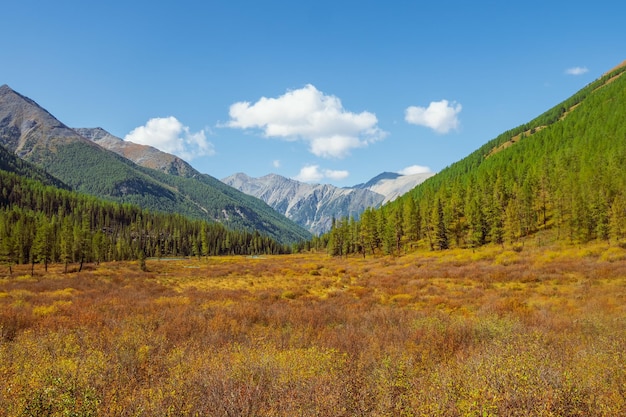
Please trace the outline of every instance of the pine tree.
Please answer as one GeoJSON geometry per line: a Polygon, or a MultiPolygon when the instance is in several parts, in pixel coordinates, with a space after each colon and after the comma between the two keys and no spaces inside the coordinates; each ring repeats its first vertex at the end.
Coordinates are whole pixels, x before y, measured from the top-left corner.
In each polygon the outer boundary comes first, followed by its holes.
{"type": "Polygon", "coordinates": [[[610,239],[618,243],[623,241],[626,231],[626,197],[622,195],[618,195],[614,200],[610,208],[609,219],[609,231],[610,239]]]}
{"type": "Polygon", "coordinates": [[[43,262],[46,273],[48,270],[48,265],[51,260],[53,245],[53,226],[42,214],[38,219],[36,233],[34,240],[32,251],[33,251],[33,260],[36,262],[43,262]]]}
{"type": "Polygon", "coordinates": [[[449,249],[449,241],[447,229],[445,222],[444,212],[442,203],[439,198],[437,201],[437,228],[436,239],[439,250],[444,250],[449,249]]]}
{"type": "Polygon", "coordinates": [[[421,221],[418,211],[418,208],[413,198],[409,195],[405,200],[402,207],[403,209],[403,226],[402,226],[404,233],[404,244],[407,249],[414,243],[418,241],[420,237],[419,229],[421,221]]]}
{"type": "Polygon", "coordinates": [[[487,234],[487,225],[485,215],[484,215],[481,202],[477,196],[473,196],[473,197],[468,204],[467,212],[467,216],[469,227],[469,241],[472,248],[480,247],[486,243],[487,234]]]}
{"type": "Polygon", "coordinates": [[[65,217],[62,222],[60,240],[60,259],[64,266],[64,273],[68,273],[68,264],[72,261],[73,251],[73,229],[69,217],[65,217]]]}
{"type": "Polygon", "coordinates": [[[13,237],[11,236],[8,223],[3,220],[1,215],[0,217],[0,263],[8,266],[9,271],[9,275],[12,275],[12,266],[16,261],[16,254],[13,237]]]}

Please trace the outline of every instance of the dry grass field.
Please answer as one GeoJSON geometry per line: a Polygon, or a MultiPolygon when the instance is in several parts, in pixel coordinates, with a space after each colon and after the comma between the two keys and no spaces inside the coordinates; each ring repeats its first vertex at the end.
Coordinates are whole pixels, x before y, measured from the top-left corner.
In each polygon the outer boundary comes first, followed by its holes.
{"type": "Polygon", "coordinates": [[[581,247],[541,247],[516,251],[500,247],[415,253],[399,257],[331,258],[323,254],[264,257],[227,257],[180,260],[147,260],[147,272],[141,272],[136,262],[89,265],[81,272],[63,274],[63,266],[37,267],[32,277],[29,266],[0,271],[0,416],[571,416],[626,416],[626,250],[604,244],[581,247]]]}

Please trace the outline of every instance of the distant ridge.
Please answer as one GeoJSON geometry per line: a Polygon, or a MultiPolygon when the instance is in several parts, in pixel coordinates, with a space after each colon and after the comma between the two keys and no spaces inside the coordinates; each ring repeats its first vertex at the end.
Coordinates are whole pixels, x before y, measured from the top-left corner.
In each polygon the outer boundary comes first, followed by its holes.
{"type": "Polygon", "coordinates": [[[379,175],[365,184],[364,188],[382,195],[385,197],[382,204],[388,203],[405,194],[435,174],[429,172],[407,175],[402,175],[395,173],[384,173],[379,175]]]}
{"type": "Polygon", "coordinates": [[[383,180],[394,180],[401,176],[399,174],[391,172],[384,172],[371,179],[365,183],[356,185],[350,188],[368,189],[383,180]]]}
{"type": "Polygon", "coordinates": [[[345,217],[351,217],[358,219],[360,215],[366,208],[379,206],[398,197],[428,178],[431,174],[419,174],[412,176],[404,176],[394,173],[384,172],[366,183],[351,187],[341,188],[326,184],[312,184],[304,183],[275,174],[271,174],[257,178],[253,178],[243,173],[238,173],[222,179],[223,182],[245,193],[261,199],[278,211],[315,234],[327,232],[331,228],[333,220],[345,217]]]}

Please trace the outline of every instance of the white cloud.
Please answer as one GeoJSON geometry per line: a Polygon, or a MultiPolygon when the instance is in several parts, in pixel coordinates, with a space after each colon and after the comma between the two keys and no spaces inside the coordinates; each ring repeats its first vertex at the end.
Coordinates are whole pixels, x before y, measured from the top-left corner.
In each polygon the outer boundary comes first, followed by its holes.
{"type": "Polygon", "coordinates": [[[341,180],[346,178],[349,176],[349,172],[344,170],[338,170],[320,169],[320,165],[306,165],[300,170],[299,174],[294,177],[295,180],[308,183],[318,183],[325,178],[336,180],[341,180]]]}
{"type": "Polygon", "coordinates": [[[295,180],[303,182],[318,182],[323,179],[323,175],[320,170],[318,165],[307,165],[300,170],[299,174],[294,177],[295,180]]]}
{"type": "Polygon", "coordinates": [[[206,138],[205,129],[195,133],[190,131],[189,127],[185,126],[173,116],[163,118],[152,118],[143,126],[139,126],[126,135],[124,139],[131,142],[152,146],[162,151],[176,155],[187,161],[189,161],[198,156],[211,155],[215,153],[214,146],[206,138]]]}
{"type": "Polygon", "coordinates": [[[426,166],[414,165],[412,165],[404,168],[398,172],[400,175],[410,175],[426,173],[430,173],[432,172],[430,168],[426,166]]]}
{"type": "Polygon", "coordinates": [[[461,104],[455,102],[449,103],[446,99],[436,102],[431,102],[427,108],[423,107],[413,106],[408,107],[405,111],[405,121],[412,124],[429,127],[438,133],[443,134],[447,133],[451,130],[459,128],[459,121],[457,115],[461,112],[462,108],[461,104]]]}
{"type": "Polygon", "coordinates": [[[281,163],[280,160],[276,160],[272,161],[272,164],[274,168],[279,168],[281,167],[281,163]]]}
{"type": "Polygon", "coordinates": [[[335,180],[342,180],[348,177],[350,173],[346,170],[324,170],[324,173],[325,177],[335,180]]]}
{"type": "Polygon", "coordinates": [[[574,67],[566,69],[565,73],[569,75],[575,75],[575,76],[584,74],[588,72],[589,71],[588,68],[584,67],[574,67]]]}
{"type": "Polygon", "coordinates": [[[260,98],[256,103],[238,102],[231,105],[229,112],[230,120],[225,126],[233,128],[250,129],[260,129],[266,137],[287,140],[300,140],[308,143],[310,152],[318,156],[328,158],[343,158],[350,154],[351,149],[362,147],[385,137],[387,133],[377,127],[378,120],[374,114],[366,111],[357,114],[345,110],[339,98],[325,94],[309,84],[300,89],[292,90],[277,98],[260,98]]]}

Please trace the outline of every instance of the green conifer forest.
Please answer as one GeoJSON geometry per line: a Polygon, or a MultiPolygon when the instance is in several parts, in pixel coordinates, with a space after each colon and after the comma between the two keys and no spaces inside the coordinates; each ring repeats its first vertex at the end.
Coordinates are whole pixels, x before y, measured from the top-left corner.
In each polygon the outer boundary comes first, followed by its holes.
{"type": "Polygon", "coordinates": [[[419,246],[435,250],[443,250],[451,247],[474,248],[487,244],[516,244],[543,231],[550,231],[551,239],[577,244],[598,240],[619,244],[626,238],[626,83],[623,67],[604,75],[568,99],[530,122],[502,134],[462,160],[448,167],[399,199],[376,210],[366,210],[358,222],[350,219],[337,220],[329,233],[306,244],[315,247],[326,247],[331,255],[397,253],[419,246]]]}
{"type": "Polygon", "coordinates": [[[104,201],[92,196],[84,195],[41,183],[7,171],[0,170],[0,263],[10,266],[17,264],[43,265],[46,269],[49,263],[64,263],[67,270],[69,264],[75,264],[80,271],[84,263],[120,260],[141,259],[146,257],[201,256],[232,254],[246,255],[253,254],[276,254],[289,252],[290,248],[256,232],[228,229],[218,223],[210,223],[185,217],[181,215],[151,212],[130,204],[122,204],[104,201]]]}

